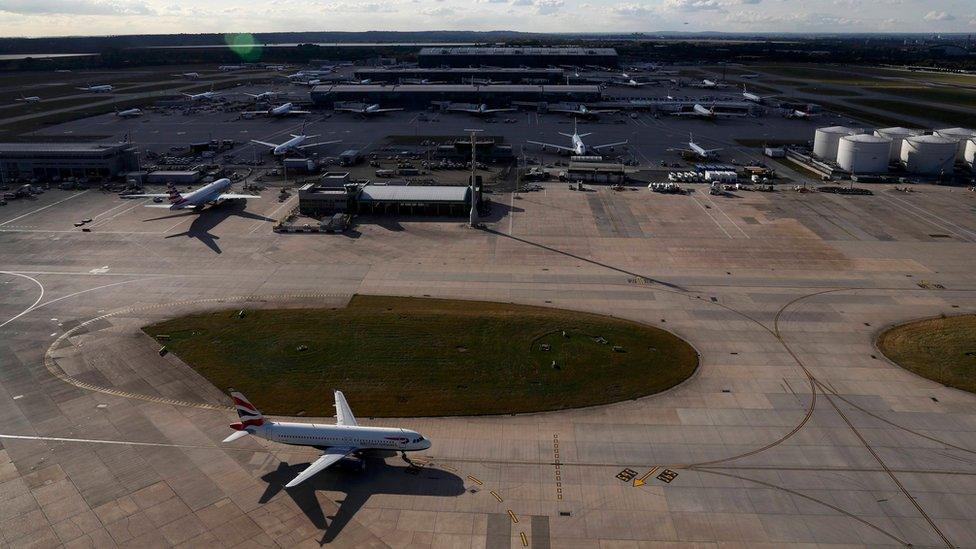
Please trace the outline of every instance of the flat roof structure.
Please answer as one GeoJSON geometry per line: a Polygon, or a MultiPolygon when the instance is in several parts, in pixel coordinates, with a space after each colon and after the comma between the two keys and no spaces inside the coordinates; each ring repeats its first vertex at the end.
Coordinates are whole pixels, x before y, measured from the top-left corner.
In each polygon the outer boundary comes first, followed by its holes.
{"type": "Polygon", "coordinates": [[[427,47],[420,50],[418,58],[420,67],[466,67],[483,65],[487,66],[508,67],[526,66],[539,67],[564,64],[577,65],[596,65],[608,67],[616,67],[618,63],[618,54],[614,48],[590,48],[578,46],[543,47],[469,47],[427,47]]]}
{"type": "Polygon", "coordinates": [[[463,203],[467,201],[470,190],[468,186],[409,186],[367,185],[362,188],[359,198],[359,202],[398,202],[403,203],[407,202],[422,203],[463,203]]]}
{"type": "Polygon", "coordinates": [[[516,83],[539,83],[539,81],[555,84],[562,82],[564,77],[564,70],[557,68],[532,68],[510,67],[486,68],[451,67],[447,68],[365,68],[355,70],[356,79],[379,81],[394,83],[409,79],[420,80],[426,79],[448,83],[463,83],[473,78],[488,80],[495,80],[516,83]]]}
{"type": "Polygon", "coordinates": [[[318,105],[330,106],[339,101],[370,101],[392,106],[425,108],[435,101],[480,104],[507,104],[513,101],[570,101],[587,102],[598,101],[601,97],[600,87],[595,85],[492,85],[448,84],[367,85],[341,84],[332,86],[315,86],[311,93],[311,100],[318,105]]]}
{"type": "Polygon", "coordinates": [[[113,177],[125,172],[137,170],[139,165],[135,149],[130,143],[0,143],[0,179],[15,178],[29,178],[46,179],[76,177],[113,177]]]}

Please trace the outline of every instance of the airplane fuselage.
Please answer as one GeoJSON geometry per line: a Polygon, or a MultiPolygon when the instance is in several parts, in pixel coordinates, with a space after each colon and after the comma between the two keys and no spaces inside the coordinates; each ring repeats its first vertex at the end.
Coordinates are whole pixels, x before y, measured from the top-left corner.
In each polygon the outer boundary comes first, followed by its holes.
{"type": "Polygon", "coordinates": [[[276,146],[273,150],[273,154],[277,156],[285,155],[290,151],[299,147],[307,140],[307,136],[303,135],[298,135],[276,146]]]}
{"type": "Polygon", "coordinates": [[[714,112],[711,110],[699,104],[695,104],[693,109],[695,113],[703,117],[710,118],[714,117],[714,112]]]}
{"type": "Polygon", "coordinates": [[[185,195],[177,199],[170,207],[171,210],[180,210],[188,208],[198,207],[218,200],[220,195],[224,193],[231,185],[231,180],[227,178],[223,178],[215,181],[185,195]]]}
{"type": "Polygon", "coordinates": [[[294,107],[293,103],[289,102],[276,107],[269,110],[269,115],[274,116],[281,116],[289,114],[294,107]]]}
{"type": "Polygon", "coordinates": [[[760,96],[747,92],[742,93],[744,100],[756,103],[762,103],[762,99],[760,96]]]}
{"type": "Polygon", "coordinates": [[[431,448],[431,442],[415,431],[398,428],[376,427],[265,421],[262,425],[245,427],[240,425],[239,429],[272,441],[286,444],[319,448],[336,447],[353,447],[359,450],[388,450],[401,452],[425,450],[431,448]]]}

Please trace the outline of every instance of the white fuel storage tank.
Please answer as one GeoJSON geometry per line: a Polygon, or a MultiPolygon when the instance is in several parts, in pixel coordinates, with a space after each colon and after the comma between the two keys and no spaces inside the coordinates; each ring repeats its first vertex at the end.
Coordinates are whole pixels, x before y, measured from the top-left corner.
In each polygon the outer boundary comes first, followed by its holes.
{"type": "Polygon", "coordinates": [[[964,156],[967,140],[973,137],[976,137],[976,131],[966,128],[945,128],[947,129],[936,130],[933,135],[955,140],[957,143],[957,148],[956,161],[962,161],[964,156]]]}
{"type": "Polygon", "coordinates": [[[941,172],[952,173],[958,147],[956,140],[935,135],[921,135],[905,138],[901,153],[901,160],[905,167],[910,173],[935,175],[941,172]]]}
{"type": "Polygon", "coordinates": [[[922,134],[922,130],[913,129],[901,127],[890,127],[888,128],[882,128],[875,131],[874,135],[881,137],[885,137],[891,140],[889,161],[896,162],[900,159],[902,145],[905,138],[922,134]]]}
{"type": "Polygon", "coordinates": [[[841,168],[854,174],[877,173],[887,172],[889,164],[891,140],[886,137],[882,137],[869,134],[858,134],[841,137],[838,144],[837,163],[841,168]]]}
{"type": "Polygon", "coordinates": [[[839,141],[842,137],[859,133],[856,129],[843,126],[835,126],[816,129],[815,135],[813,153],[822,160],[831,161],[835,161],[836,159],[839,141]]]}

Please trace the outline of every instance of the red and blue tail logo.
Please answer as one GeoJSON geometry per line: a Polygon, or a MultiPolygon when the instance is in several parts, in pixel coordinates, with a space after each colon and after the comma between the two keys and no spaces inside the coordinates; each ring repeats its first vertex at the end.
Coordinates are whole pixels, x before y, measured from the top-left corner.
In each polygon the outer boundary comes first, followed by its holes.
{"type": "Polygon", "coordinates": [[[242,393],[232,390],[230,394],[234,402],[238,414],[241,420],[241,423],[232,424],[231,427],[237,430],[242,430],[250,426],[259,426],[263,425],[263,415],[247,399],[242,393]]]}

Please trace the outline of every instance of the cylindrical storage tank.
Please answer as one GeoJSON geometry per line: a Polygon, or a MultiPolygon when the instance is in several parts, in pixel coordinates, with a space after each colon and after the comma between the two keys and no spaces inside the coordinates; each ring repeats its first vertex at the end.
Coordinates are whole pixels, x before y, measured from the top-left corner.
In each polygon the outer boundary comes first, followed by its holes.
{"type": "Polygon", "coordinates": [[[971,169],[976,170],[976,137],[967,140],[966,145],[964,156],[964,160],[966,164],[970,166],[971,169]]]}
{"type": "Polygon", "coordinates": [[[965,128],[948,128],[946,129],[936,130],[933,135],[955,140],[957,143],[957,147],[956,160],[963,161],[967,140],[975,136],[976,136],[976,132],[974,130],[965,128]]]}
{"type": "Polygon", "coordinates": [[[869,134],[857,134],[859,135],[845,136],[841,137],[838,145],[837,160],[838,165],[843,169],[854,174],[886,172],[889,164],[891,140],[885,137],[881,137],[869,134]]]}
{"type": "Polygon", "coordinates": [[[816,130],[815,134],[813,154],[823,160],[832,161],[836,161],[837,150],[840,138],[844,136],[860,133],[855,129],[843,126],[835,126],[833,127],[820,128],[816,130]]]}
{"type": "Polygon", "coordinates": [[[935,135],[922,135],[909,137],[904,140],[900,159],[910,173],[935,175],[941,172],[951,173],[954,165],[958,144],[956,140],[935,135]]]}
{"type": "Polygon", "coordinates": [[[904,139],[908,137],[923,134],[922,130],[911,129],[902,127],[892,127],[875,130],[874,135],[881,137],[885,137],[891,140],[889,161],[894,162],[899,160],[904,139]]]}

